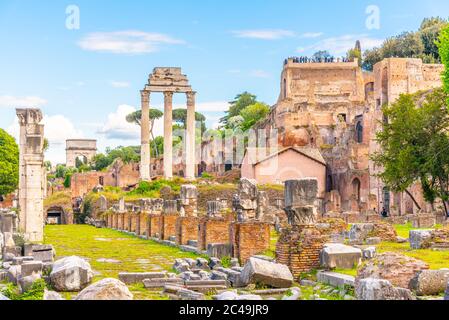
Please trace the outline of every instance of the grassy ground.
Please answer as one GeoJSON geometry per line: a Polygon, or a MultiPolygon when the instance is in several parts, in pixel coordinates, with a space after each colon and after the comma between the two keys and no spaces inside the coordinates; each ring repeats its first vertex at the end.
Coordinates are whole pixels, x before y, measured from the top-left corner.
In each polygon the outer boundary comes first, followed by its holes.
{"type": "MultiPolygon", "coordinates": [[[[141,239],[124,233],[108,229],[98,229],[90,226],[82,225],[69,225],[65,226],[46,226],[45,231],[45,243],[51,244],[55,247],[58,258],[75,255],[82,257],[89,261],[95,274],[94,282],[108,277],[117,278],[119,272],[148,272],[165,270],[171,271],[175,258],[194,258],[199,257],[192,253],[185,253],[176,248],[161,245],[153,241],[141,239]]],[[[166,299],[155,292],[148,291],[141,286],[136,285],[129,288],[135,295],[135,299],[166,299]]],[[[72,294],[66,294],[66,298],[74,295],[72,294]]]]}

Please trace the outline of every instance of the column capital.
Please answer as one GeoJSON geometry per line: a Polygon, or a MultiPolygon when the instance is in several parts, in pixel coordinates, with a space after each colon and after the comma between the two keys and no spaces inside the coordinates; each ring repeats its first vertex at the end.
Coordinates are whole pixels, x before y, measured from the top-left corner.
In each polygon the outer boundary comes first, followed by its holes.
{"type": "Polygon", "coordinates": [[[191,105],[195,104],[196,91],[195,93],[195,91],[191,91],[186,93],[187,99],[187,105],[191,105]]]}
{"type": "Polygon", "coordinates": [[[142,100],[149,100],[150,96],[150,94],[151,92],[146,90],[142,90],[140,91],[142,100]]]}
{"type": "Polygon", "coordinates": [[[164,91],[164,98],[172,98],[174,94],[174,92],[172,91],[164,91]]]}

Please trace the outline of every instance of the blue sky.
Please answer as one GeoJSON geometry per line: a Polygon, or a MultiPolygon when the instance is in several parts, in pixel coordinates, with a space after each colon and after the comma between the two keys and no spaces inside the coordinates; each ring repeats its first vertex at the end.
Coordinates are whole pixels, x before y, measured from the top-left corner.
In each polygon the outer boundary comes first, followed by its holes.
{"type": "MultiPolygon", "coordinates": [[[[132,1],[79,0],[65,1],[46,0],[38,1],[14,1],[0,0],[0,38],[2,42],[0,60],[0,126],[17,135],[15,107],[26,106],[39,106],[45,114],[46,133],[51,146],[47,156],[52,162],[65,162],[64,141],[68,138],[96,138],[101,152],[108,146],[139,144],[139,128],[124,123],[123,116],[140,105],[140,93],[153,68],[157,66],[180,66],[197,92],[198,110],[206,114],[209,126],[214,126],[226,108],[226,102],[242,91],[250,91],[269,104],[275,104],[279,93],[279,80],[283,59],[289,56],[311,54],[320,49],[325,49],[340,56],[360,38],[364,48],[375,46],[385,38],[403,31],[416,30],[423,18],[438,15],[449,16],[449,1],[344,1],[276,1],[272,0],[234,1],[132,1]],[[80,11],[80,28],[74,31],[66,27],[66,10],[68,5],[76,5],[80,11]],[[380,29],[366,28],[366,8],[371,5],[378,6],[380,15],[380,29]]],[[[153,95],[152,105],[158,107],[162,105],[162,95],[153,95]]],[[[185,96],[175,96],[174,104],[185,105],[185,96]]],[[[162,125],[158,122],[155,132],[162,133],[162,125]]]]}

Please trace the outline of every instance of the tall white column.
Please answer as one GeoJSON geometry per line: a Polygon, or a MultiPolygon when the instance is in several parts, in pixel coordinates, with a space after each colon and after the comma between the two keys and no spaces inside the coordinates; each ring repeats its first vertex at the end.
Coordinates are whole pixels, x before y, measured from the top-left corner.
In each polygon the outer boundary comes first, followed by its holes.
{"type": "Polygon", "coordinates": [[[191,180],[195,179],[195,138],[196,134],[195,125],[195,98],[196,92],[187,92],[187,108],[186,131],[186,142],[185,146],[186,150],[186,163],[185,178],[191,180]]]}
{"type": "Polygon", "coordinates": [[[151,181],[150,162],[150,121],[149,117],[150,99],[150,91],[141,90],[141,108],[142,112],[141,123],[141,156],[140,173],[140,177],[142,181],[151,181]]]}
{"type": "Polygon", "coordinates": [[[173,141],[173,119],[172,112],[173,96],[173,92],[164,92],[164,178],[169,179],[173,179],[173,153],[172,149],[173,141]]]}

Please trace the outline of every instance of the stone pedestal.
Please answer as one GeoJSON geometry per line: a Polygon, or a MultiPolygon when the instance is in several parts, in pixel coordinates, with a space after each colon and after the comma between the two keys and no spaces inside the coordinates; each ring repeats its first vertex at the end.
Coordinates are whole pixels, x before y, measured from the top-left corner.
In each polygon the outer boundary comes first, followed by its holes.
{"type": "Polygon", "coordinates": [[[199,219],[196,217],[184,217],[178,217],[176,221],[176,245],[187,245],[189,240],[198,240],[198,225],[199,219]]]}
{"type": "Polygon", "coordinates": [[[220,218],[206,217],[208,218],[203,218],[199,221],[198,234],[198,250],[207,250],[209,244],[230,244],[230,226],[231,222],[224,218],[220,218]]]}
{"type": "Polygon", "coordinates": [[[251,222],[237,223],[231,223],[230,233],[233,255],[233,257],[239,259],[242,265],[245,264],[250,257],[262,253],[270,248],[270,225],[265,223],[260,222],[250,221],[251,222]]]}
{"type": "Polygon", "coordinates": [[[197,217],[197,202],[198,194],[197,187],[193,185],[182,185],[181,188],[180,197],[181,201],[181,205],[183,209],[183,214],[187,217],[197,217]]]}
{"type": "Polygon", "coordinates": [[[309,272],[320,267],[320,253],[324,246],[328,238],[324,236],[312,225],[305,225],[289,227],[283,230],[276,246],[276,262],[287,265],[291,271],[295,279],[299,280],[301,273],[309,272]]]}
{"type": "Polygon", "coordinates": [[[124,222],[123,229],[124,231],[128,231],[129,233],[131,224],[130,218],[130,214],[129,212],[125,212],[124,215],[124,222]]]}

